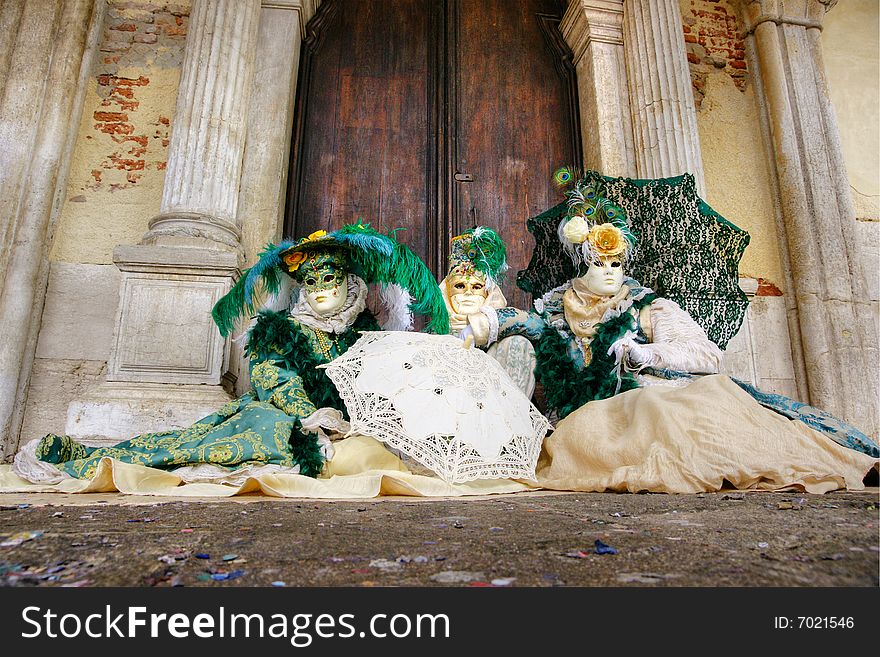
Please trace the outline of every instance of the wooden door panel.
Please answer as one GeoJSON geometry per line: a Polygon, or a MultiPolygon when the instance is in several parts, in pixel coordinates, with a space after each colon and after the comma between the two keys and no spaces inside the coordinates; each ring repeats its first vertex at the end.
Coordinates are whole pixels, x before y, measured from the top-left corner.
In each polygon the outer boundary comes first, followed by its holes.
{"type": "Polygon", "coordinates": [[[428,104],[429,56],[433,42],[430,4],[419,0],[400,0],[377,2],[373,0],[327,0],[316,15],[317,28],[309,31],[304,49],[297,116],[299,147],[295,146],[290,188],[296,202],[288,202],[287,235],[301,236],[317,229],[331,230],[360,218],[379,230],[406,227],[398,236],[422,257],[430,256],[430,238],[425,226],[434,219],[427,214],[432,193],[427,172],[436,165],[436,147],[428,104]]]}
{"type": "Polygon", "coordinates": [[[284,235],[296,238],[318,229],[331,230],[361,217],[378,229],[407,228],[397,235],[427,262],[439,279],[445,274],[449,239],[471,225],[482,224],[498,229],[508,246],[511,270],[504,288],[510,302],[527,308],[531,300],[515,287],[515,273],[526,266],[533,246],[525,219],[558,202],[550,178],[555,166],[580,160],[580,128],[577,122],[576,80],[567,47],[556,29],[564,8],[559,0],[325,0],[309,23],[301,57],[284,235]],[[470,174],[471,182],[457,181],[456,174],[470,174]]]}
{"type": "Polygon", "coordinates": [[[534,242],[526,228],[526,219],[558,203],[559,195],[550,182],[553,170],[562,164],[577,161],[576,143],[571,139],[572,123],[570,98],[573,91],[574,71],[561,64],[565,55],[551,32],[557,26],[561,10],[555,0],[457,0],[453,20],[456,24],[455,116],[454,165],[458,173],[471,174],[473,181],[455,183],[453,197],[454,227],[458,231],[478,223],[497,229],[507,243],[510,271],[503,290],[512,304],[525,308],[529,306],[529,297],[515,286],[515,273],[528,265],[534,242]]]}

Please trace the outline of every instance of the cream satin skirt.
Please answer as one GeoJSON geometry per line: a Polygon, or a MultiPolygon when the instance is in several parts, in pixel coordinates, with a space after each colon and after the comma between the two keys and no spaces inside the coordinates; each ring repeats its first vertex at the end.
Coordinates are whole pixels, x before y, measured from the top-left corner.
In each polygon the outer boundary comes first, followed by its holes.
{"type": "Polygon", "coordinates": [[[609,399],[589,403],[563,419],[545,442],[537,472],[538,486],[557,490],[690,493],[720,490],[726,482],[739,489],[777,489],[791,486],[815,494],[843,488],[863,489],[862,479],[879,460],[841,446],[806,425],[764,408],[726,376],[716,375],[698,379],[684,387],[650,386],[625,392],[609,399]]]}

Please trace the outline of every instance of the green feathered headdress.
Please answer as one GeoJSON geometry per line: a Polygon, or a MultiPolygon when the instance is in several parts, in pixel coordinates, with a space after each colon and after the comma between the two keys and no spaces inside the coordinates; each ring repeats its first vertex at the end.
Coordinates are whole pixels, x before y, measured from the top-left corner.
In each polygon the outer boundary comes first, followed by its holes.
{"type": "Polygon", "coordinates": [[[449,273],[468,274],[476,270],[483,274],[487,280],[493,284],[497,284],[501,282],[508,267],[506,260],[506,248],[499,234],[492,229],[478,225],[451,239],[449,263],[449,273]]]}
{"type": "Polygon", "coordinates": [[[448,313],[432,273],[417,255],[390,235],[381,234],[359,221],[332,232],[319,231],[299,240],[287,240],[277,245],[270,244],[261,252],[258,262],[245,271],[230,291],[214,305],[212,315],[222,335],[228,335],[238,321],[255,314],[259,308],[259,299],[276,294],[282,289],[285,277],[297,278],[297,270],[310,254],[321,252],[332,253],[334,258],[343,261],[349,273],[358,275],[368,284],[379,284],[382,288],[382,297],[388,306],[403,307],[405,311],[431,318],[427,328],[439,334],[449,333],[448,313]],[[400,305],[399,298],[401,291],[408,301],[400,305]]]}
{"type": "Polygon", "coordinates": [[[637,238],[630,227],[623,209],[606,198],[602,181],[598,178],[585,178],[575,167],[562,167],[553,174],[556,185],[565,189],[568,210],[558,225],[558,235],[566,251],[576,263],[582,258],[587,264],[599,257],[615,256],[626,262],[632,260],[637,244],[637,238]]]}

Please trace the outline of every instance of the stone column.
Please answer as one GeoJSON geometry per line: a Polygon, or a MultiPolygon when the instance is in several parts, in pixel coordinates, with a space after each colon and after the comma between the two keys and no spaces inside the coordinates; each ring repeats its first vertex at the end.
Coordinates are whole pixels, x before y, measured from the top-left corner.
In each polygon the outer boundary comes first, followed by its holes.
{"type": "Polygon", "coordinates": [[[181,246],[199,246],[236,252],[240,244],[240,230],[236,223],[239,184],[243,157],[260,6],[259,0],[195,0],[192,7],[175,114],[160,214],[151,220],[149,231],[142,240],[142,244],[181,246]]]}
{"type": "Polygon", "coordinates": [[[625,0],[624,7],[623,35],[634,139],[637,175],[644,178],[656,178],[676,176],[688,172],[695,176],[698,193],[705,198],[706,194],[701,153],[691,81],[684,42],[679,0],[625,0]]]}
{"type": "Polygon", "coordinates": [[[106,382],[69,406],[66,433],[82,438],[116,440],[139,433],[188,425],[230,399],[236,369],[230,362],[230,341],[221,337],[209,314],[213,305],[233,285],[242,262],[238,205],[260,14],[260,0],[194,0],[191,10],[160,213],[150,221],[149,230],[138,245],[121,245],[114,250],[114,262],[122,273],[120,302],[106,382]]]}
{"type": "Polygon", "coordinates": [[[576,0],[570,3],[560,25],[560,30],[573,52],[573,60],[577,73],[585,168],[599,171],[605,175],[634,177],[636,173],[631,117],[624,50],[623,31],[624,0],[576,0]]]}
{"type": "Polygon", "coordinates": [[[9,458],[17,448],[48,280],[48,251],[59,198],[65,188],[69,161],[81,112],[87,72],[103,14],[104,0],[61,0],[51,3],[34,0],[0,4],[0,40],[4,44],[0,56],[0,222],[0,377],[0,457],[9,458]]]}
{"type": "Polygon", "coordinates": [[[837,125],[825,81],[820,39],[821,21],[836,0],[742,0],[740,4],[747,36],[746,45],[755,72],[757,90],[772,151],[772,163],[782,208],[782,231],[786,242],[795,303],[788,316],[793,335],[799,334],[805,364],[809,402],[855,424],[864,431],[876,436],[878,429],[878,340],[856,240],[856,220],[844,164],[837,125]]]}
{"type": "Polygon", "coordinates": [[[317,0],[263,0],[260,16],[253,83],[249,95],[250,106],[238,204],[242,235],[241,242],[246,262],[253,262],[267,241],[278,241],[282,236],[288,172],[300,51],[306,25],[317,9],[317,0]]]}

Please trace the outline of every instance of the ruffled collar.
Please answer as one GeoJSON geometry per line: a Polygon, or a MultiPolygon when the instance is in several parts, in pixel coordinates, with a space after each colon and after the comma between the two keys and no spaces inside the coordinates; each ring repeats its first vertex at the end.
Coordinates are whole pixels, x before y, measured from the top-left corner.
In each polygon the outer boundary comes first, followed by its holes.
{"type": "Polygon", "coordinates": [[[348,291],[346,300],[342,307],[335,314],[328,316],[323,316],[316,313],[308,303],[304,287],[300,289],[298,300],[290,311],[291,317],[301,324],[317,330],[337,334],[344,333],[354,323],[358,316],[365,309],[368,295],[368,288],[363,279],[350,273],[347,278],[348,291]]]}

